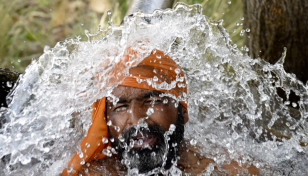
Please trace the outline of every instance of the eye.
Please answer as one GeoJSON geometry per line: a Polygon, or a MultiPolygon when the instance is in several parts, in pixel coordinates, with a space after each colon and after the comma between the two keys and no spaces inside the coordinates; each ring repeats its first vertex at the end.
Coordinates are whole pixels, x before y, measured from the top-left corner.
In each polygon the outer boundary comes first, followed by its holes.
{"type": "Polygon", "coordinates": [[[160,98],[153,98],[155,99],[150,99],[145,101],[144,104],[147,105],[157,105],[163,102],[161,100],[160,98]]]}
{"type": "Polygon", "coordinates": [[[116,107],[112,110],[115,112],[120,112],[127,111],[128,107],[128,105],[121,105],[116,107]]]}

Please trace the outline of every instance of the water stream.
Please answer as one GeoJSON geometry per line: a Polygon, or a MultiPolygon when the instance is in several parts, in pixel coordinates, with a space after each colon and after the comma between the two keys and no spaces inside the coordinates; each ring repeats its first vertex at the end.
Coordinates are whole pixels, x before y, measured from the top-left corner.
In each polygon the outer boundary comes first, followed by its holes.
{"type": "MultiPolygon", "coordinates": [[[[0,130],[0,175],[59,175],[66,166],[72,156],[78,148],[80,142],[91,124],[91,106],[97,99],[111,95],[111,91],[119,84],[128,73],[129,68],[136,65],[154,49],[159,49],[176,61],[184,71],[188,87],[188,94],[181,97],[188,103],[189,121],[185,126],[184,139],[202,155],[215,161],[204,169],[204,175],[213,173],[214,166],[220,169],[223,164],[233,161],[244,164],[252,164],[260,169],[260,175],[307,175],[308,135],[308,94],[307,87],[293,75],[285,72],[283,67],[285,52],[277,63],[273,65],[261,59],[253,59],[239,51],[230,41],[229,35],[219,22],[213,21],[201,14],[202,10],[200,5],[189,6],[179,2],[173,9],[155,11],[151,14],[136,13],[130,17],[125,17],[123,25],[118,26],[114,25],[109,20],[109,28],[99,30],[93,34],[86,31],[89,40],[82,41],[79,37],[58,42],[54,48],[45,47],[44,54],[30,64],[23,75],[19,79],[18,84],[8,97],[9,107],[0,109],[0,115],[4,123],[0,130]],[[129,47],[138,52],[137,56],[132,58],[119,69],[115,68],[116,63],[120,61],[124,52],[129,47]],[[284,101],[277,93],[278,88],[283,90],[288,95],[293,91],[301,100],[297,102],[284,101]],[[114,77],[113,70],[117,70],[117,81],[110,83],[109,79],[114,77]]],[[[162,85],[167,90],[172,85],[162,85]]]]}

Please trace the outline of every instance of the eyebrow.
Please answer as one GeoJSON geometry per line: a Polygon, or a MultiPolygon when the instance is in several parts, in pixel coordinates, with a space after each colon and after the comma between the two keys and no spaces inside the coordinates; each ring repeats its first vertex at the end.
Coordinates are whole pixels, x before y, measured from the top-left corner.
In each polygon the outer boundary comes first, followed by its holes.
{"type": "Polygon", "coordinates": [[[148,92],[142,95],[141,98],[147,98],[159,96],[159,95],[163,93],[159,91],[151,91],[149,92],[148,92]]]}
{"type": "Polygon", "coordinates": [[[128,102],[128,99],[124,98],[118,98],[120,99],[116,102],[119,103],[124,103],[128,102]]]}
{"type": "MultiPolygon", "coordinates": [[[[156,91],[149,91],[151,92],[147,92],[136,98],[137,99],[143,99],[147,98],[154,97],[158,96],[164,92],[156,91]]],[[[120,99],[116,102],[118,103],[126,103],[130,101],[130,99],[124,98],[119,98],[120,99]]],[[[113,105],[112,102],[109,102],[109,105],[113,105]]]]}

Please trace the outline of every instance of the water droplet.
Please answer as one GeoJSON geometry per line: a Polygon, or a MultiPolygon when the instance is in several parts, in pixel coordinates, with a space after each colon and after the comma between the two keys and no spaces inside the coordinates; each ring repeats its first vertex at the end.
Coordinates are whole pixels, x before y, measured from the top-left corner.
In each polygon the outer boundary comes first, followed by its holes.
{"type": "Polygon", "coordinates": [[[168,102],[168,99],[164,99],[163,102],[165,104],[169,103],[168,102]]]}
{"type": "MultiPolygon", "coordinates": [[[[129,164],[130,166],[130,161],[126,159],[125,161],[124,159],[124,164],[128,166],[129,164]]],[[[133,170],[135,170],[136,173],[138,173],[138,171],[135,167],[133,170]]],[[[138,155],[137,158],[140,158],[138,156],[140,155],[138,155]]],[[[137,174],[132,174],[135,175],[139,175],[137,174]]]]}
{"type": "Polygon", "coordinates": [[[102,140],[103,144],[107,144],[108,143],[108,139],[105,137],[104,136],[102,140]]]}
{"type": "MultiPolygon", "coordinates": [[[[111,16],[112,15],[111,10],[107,10],[107,14],[109,18],[108,24],[109,26],[113,26],[113,24],[111,16]]],[[[100,28],[101,28],[101,27],[100,26],[100,28]]]]}
{"type": "Polygon", "coordinates": [[[67,167],[67,172],[70,173],[72,172],[73,168],[71,167],[67,167]]]}
{"type": "Polygon", "coordinates": [[[232,136],[233,139],[237,139],[238,137],[238,133],[234,132],[233,131],[232,136]]]}
{"type": "Polygon", "coordinates": [[[242,20],[244,20],[244,17],[239,18],[242,20]]]}
{"type": "Polygon", "coordinates": [[[47,44],[44,48],[44,53],[48,52],[50,50],[50,46],[47,46],[47,44]]]}
{"type": "Polygon", "coordinates": [[[91,144],[87,143],[85,144],[88,149],[90,146],[90,145],[91,144]]]}
{"type": "Polygon", "coordinates": [[[292,105],[292,107],[295,107],[293,108],[297,107],[297,103],[293,102],[292,105]]]}
{"type": "Polygon", "coordinates": [[[7,81],[6,83],[7,87],[10,87],[8,88],[12,87],[12,82],[11,81],[7,81]]]}
{"type": "Polygon", "coordinates": [[[120,131],[120,127],[118,126],[114,126],[114,128],[118,133],[120,131]]]}
{"type": "Polygon", "coordinates": [[[108,126],[111,126],[112,125],[112,121],[110,119],[107,123],[108,126]]]}
{"type": "Polygon", "coordinates": [[[241,24],[237,23],[236,22],[236,26],[239,26],[241,24]]]}
{"type": "Polygon", "coordinates": [[[190,140],[190,144],[193,146],[194,146],[198,143],[197,142],[195,139],[191,139],[193,140],[190,140]]]}
{"type": "Polygon", "coordinates": [[[79,25],[84,26],[84,24],[82,23],[79,25]]]}
{"type": "Polygon", "coordinates": [[[134,143],[135,143],[133,139],[130,139],[130,141],[129,145],[132,149],[134,145],[134,143]]]}
{"type": "Polygon", "coordinates": [[[143,140],[141,139],[139,139],[137,144],[139,145],[139,146],[143,144],[143,140]]]}
{"type": "Polygon", "coordinates": [[[83,152],[80,152],[79,157],[82,158],[83,158],[84,154],[83,156],[83,152]]]}
{"type": "Polygon", "coordinates": [[[228,1],[228,4],[231,4],[231,1],[228,1]]]}
{"type": "Polygon", "coordinates": [[[176,102],[174,105],[175,105],[175,108],[177,108],[179,104],[179,103],[176,102]]]}
{"type": "Polygon", "coordinates": [[[109,16],[113,15],[112,14],[111,10],[107,10],[107,15],[109,16]]]}
{"type": "Polygon", "coordinates": [[[177,127],[173,124],[171,124],[169,128],[169,131],[174,132],[176,128],[177,127]]]}
{"type": "Polygon", "coordinates": [[[121,133],[118,137],[118,139],[122,142],[126,141],[125,140],[122,135],[121,133]]]}
{"type": "Polygon", "coordinates": [[[116,150],[113,148],[111,148],[111,152],[114,154],[117,154],[116,150]]]}
{"type": "Polygon", "coordinates": [[[107,156],[109,157],[113,156],[112,155],[111,151],[107,149],[103,149],[102,153],[107,156]]]}
{"type": "Polygon", "coordinates": [[[145,113],[149,116],[154,113],[154,109],[152,108],[148,108],[147,112],[145,113]]]}
{"type": "Polygon", "coordinates": [[[248,28],[247,27],[246,32],[250,32],[250,29],[248,28]]]}
{"type": "Polygon", "coordinates": [[[24,165],[25,165],[31,162],[31,158],[27,156],[24,156],[20,158],[20,162],[24,165]]]}
{"type": "Polygon", "coordinates": [[[161,55],[156,55],[156,58],[161,59],[161,55]]]}
{"type": "Polygon", "coordinates": [[[179,68],[176,68],[175,71],[176,74],[179,74],[181,72],[179,68]]]}
{"type": "Polygon", "coordinates": [[[158,81],[158,77],[156,76],[154,76],[153,79],[153,81],[158,81]]]}
{"type": "Polygon", "coordinates": [[[81,159],[80,164],[83,165],[85,164],[85,160],[83,159],[81,159]]]}

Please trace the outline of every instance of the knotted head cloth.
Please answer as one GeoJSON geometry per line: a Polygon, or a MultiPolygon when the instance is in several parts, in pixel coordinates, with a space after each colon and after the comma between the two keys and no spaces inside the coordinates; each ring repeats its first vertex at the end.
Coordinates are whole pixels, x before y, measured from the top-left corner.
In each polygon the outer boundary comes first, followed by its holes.
{"type": "MultiPolygon", "coordinates": [[[[159,50],[153,50],[150,55],[145,58],[135,67],[129,68],[129,76],[126,76],[120,85],[125,86],[159,91],[171,94],[173,96],[178,97],[187,94],[187,85],[181,68],[170,57],[159,50]]],[[[102,153],[102,151],[112,145],[109,141],[105,145],[102,141],[103,137],[108,139],[108,129],[105,116],[106,106],[106,97],[96,101],[92,106],[92,124],[88,130],[87,136],[82,141],[80,145],[83,152],[83,158],[80,158],[76,151],[68,165],[70,171],[69,173],[67,168],[62,172],[61,176],[72,175],[76,175],[84,162],[89,162],[96,159],[101,159],[107,156],[102,153]]],[[[127,49],[124,55],[124,61],[129,61],[129,55],[133,55],[137,52],[127,49]]],[[[187,105],[185,101],[180,101],[183,108],[187,109],[187,105]]],[[[185,124],[188,120],[188,118],[184,118],[185,124]]]]}

